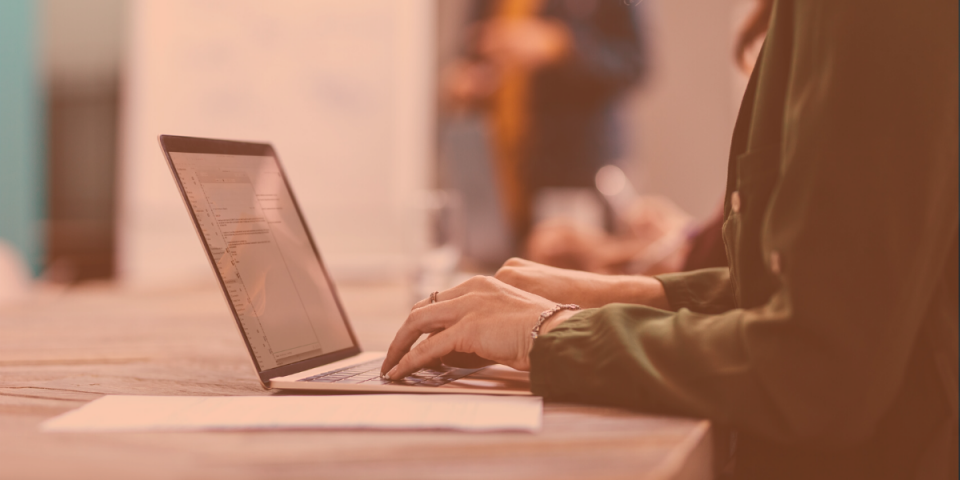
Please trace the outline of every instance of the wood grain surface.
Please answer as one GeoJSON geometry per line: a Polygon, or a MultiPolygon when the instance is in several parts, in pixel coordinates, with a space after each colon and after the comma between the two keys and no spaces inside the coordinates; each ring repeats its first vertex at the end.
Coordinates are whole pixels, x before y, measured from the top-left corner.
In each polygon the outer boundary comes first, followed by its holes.
{"type": "MultiPolygon", "coordinates": [[[[78,478],[85,479],[181,478],[186,479],[320,478],[609,479],[710,478],[710,427],[707,421],[655,416],[591,406],[546,404],[543,430],[538,433],[467,433],[440,431],[415,432],[311,430],[191,433],[40,433],[39,423],[106,394],[188,395],[277,395],[260,387],[230,312],[218,291],[207,286],[175,291],[128,291],[107,284],[64,290],[44,290],[26,300],[0,308],[0,479],[78,478]]],[[[364,349],[385,349],[412,302],[404,285],[341,286],[341,295],[364,349]]]]}

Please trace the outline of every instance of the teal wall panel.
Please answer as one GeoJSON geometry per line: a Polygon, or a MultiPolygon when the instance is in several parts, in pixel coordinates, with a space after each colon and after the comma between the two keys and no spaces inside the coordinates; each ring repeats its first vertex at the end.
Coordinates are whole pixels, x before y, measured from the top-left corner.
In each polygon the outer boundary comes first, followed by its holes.
{"type": "Polygon", "coordinates": [[[19,251],[31,267],[35,276],[41,272],[44,259],[45,167],[44,141],[45,107],[43,97],[44,89],[40,74],[38,0],[0,0],[0,237],[19,251]]]}

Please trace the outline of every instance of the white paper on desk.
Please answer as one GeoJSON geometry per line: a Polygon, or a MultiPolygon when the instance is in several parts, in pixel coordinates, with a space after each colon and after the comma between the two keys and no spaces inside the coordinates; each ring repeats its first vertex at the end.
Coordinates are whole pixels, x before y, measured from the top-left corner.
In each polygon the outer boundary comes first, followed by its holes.
{"type": "Polygon", "coordinates": [[[446,429],[470,431],[538,431],[541,425],[543,401],[538,397],[505,397],[482,395],[386,395],[280,396],[106,396],[89,403],[78,409],[48,420],[40,426],[43,431],[99,432],[177,430],[301,429],[446,429]]]}

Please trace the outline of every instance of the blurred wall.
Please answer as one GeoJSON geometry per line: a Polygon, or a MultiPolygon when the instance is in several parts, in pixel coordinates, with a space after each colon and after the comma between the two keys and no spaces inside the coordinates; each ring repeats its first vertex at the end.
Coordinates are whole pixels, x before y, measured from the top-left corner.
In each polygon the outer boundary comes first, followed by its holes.
{"type": "Polygon", "coordinates": [[[628,134],[626,169],[642,192],[667,195],[696,217],[703,219],[717,212],[722,200],[726,177],[726,165],[735,119],[746,82],[733,61],[733,44],[735,32],[750,4],[749,0],[645,0],[634,8],[645,9],[646,29],[651,46],[652,68],[646,84],[628,100],[623,112],[628,134]]]}
{"type": "Polygon", "coordinates": [[[135,285],[213,282],[209,267],[155,139],[160,133],[273,142],[280,155],[322,254],[338,279],[383,279],[407,274],[413,254],[424,246],[425,229],[418,205],[419,193],[432,182],[430,163],[433,129],[434,9],[429,0],[406,0],[402,2],[205,0],[138,0],[129,2],[129,39],[124,73],[121,145],[118,271],[121,279],[135,285]]]}
{"type": "Polygon", "coordinates": [[[44,259],[44,237],[42,221],[45,213],[44,163],[44,108],[42,84],[40,80],[38,17],[37,4],[31,0],[2,0],[0,4],[0,240],[9,244],[30,266],[34,275],[39,275],[44,259]]]}

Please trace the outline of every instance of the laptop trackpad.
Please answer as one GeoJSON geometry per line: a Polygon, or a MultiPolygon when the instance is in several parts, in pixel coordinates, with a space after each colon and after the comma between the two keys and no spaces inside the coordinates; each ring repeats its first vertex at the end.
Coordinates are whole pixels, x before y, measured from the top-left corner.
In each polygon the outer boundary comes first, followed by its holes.
{"type": "Polygon", "coordinates": [[[467,376],[451,382],[437,388],[460,388],[479,389],[502,390],[515,390],[530,391],[529,372],[520,371],[504,365],[491,365],[467,376]]]}

